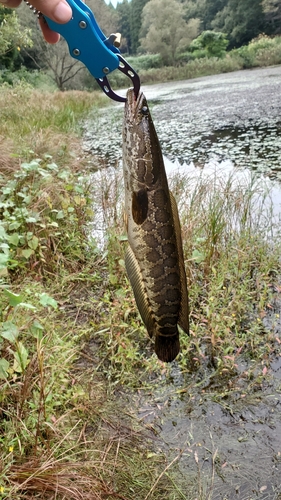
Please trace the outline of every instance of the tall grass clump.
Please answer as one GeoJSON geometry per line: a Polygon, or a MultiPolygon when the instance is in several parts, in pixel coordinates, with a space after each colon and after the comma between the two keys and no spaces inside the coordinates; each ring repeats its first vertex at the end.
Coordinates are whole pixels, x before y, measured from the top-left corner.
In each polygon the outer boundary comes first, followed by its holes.
{"type": "Polygon", "coordinates": [[[142,83],[146,84],[155,82],[181,80],[222,73],[234,71],[241,69],[241,65],[237,59],[233,59],[227,55],[225,58],[211,58],[205,57],[192,60],[183,65],[177,66],[169,66],[156,69],[152,69],[144,71],[140,70],[140,75],[142,83]]]}
{"type": "Polygon", "coordinates": [[[240,61],[242,68],[248,68],[264,66],[276,65],[281,63],[281,36],[271,37],[265,35],[261,35],[251,41],[248,45],[243,46],[238,49],[233,49],[230,53],[231,57],[236,58],[240,61]]]}
{"type": "MultiPolygon", "coordinates": [[[[252,40],[249,44],[227,52],[224,57],[209,57],[204,49],[191,52],[186,52],[179,55],[174,66],[165,66],[161,64],[161,59],[159,55],[146,55],[128,59],[139,74],[143,84],[188,79],[217,74],[235,71],[243,69],[264,66],[276,65],[281,63],[280,49],[281,37],[270,37],[265,35],[262,35],[252,40]]],[[[126,79],[119,72],[114,72],[111,77],[114,85],[118,87],[126,87],[126,79]]]]}
{"type": "MultiPolygon", "coordinates": [[[[45,94],[21,85],[13,89],[5,87],[0,95],[1,114],[0,151],[0,420],[0,498],[9,500],[31,498],[67,500],[133,499],[146,497],[156,481],[159,488],[153,498],[174,498],[170,482],[161,473],[165,467],[162,455],[151,453],[152,446],[149,434],[145,438],[137,422],[125,415],[124,409],[108,391],[106,380],[100,371],[102,353],[94,332],[107,328],[101,320],[114,304],[115,297],[121,298],[120,287],[113,278],[114,266],[122,265],[113,259],[111,269],[107,262],[106,252],[101,250],[92,236],[93,205],[91,196],[92,176],[86,172],[79,135],[81,119],[90,107],[104,103],[103,97],[76,92],[45,94]],[[94,353],[88,347],[91,340],[94,353]]],[[[104,211],[106,211],[108,191],[103,188],[104,211]]],[[[119,316],[113,314],[113,321],[119,321],[123,314],[119,311],[119,316]]]]}
{"type": "Polygon", "coordinates": [[[61,92],[41,92],[22,82],[14,87],[2,84],[0,95],[1,120],[0,125],[0,137],[9,139],[13,144],[13,154],[28,155],[29,149],[38,154],[45,153],[50,154],[55,158],[65,156],[71,151],[76,152],[81,131],[81,120],[93,107],[104,105],[108,102],[101,92],[88,93],[79,91],[61,92]]]}
{"type": "Polygon", "coordinates": [[[206,346],[212,362],[217,369],[226,370],[231,367],[236,355],[242,351],[247,359],[263,360],[267,359],[275,343],[274,332],[264,328],[262,320],[271,308],[270,304],[274,302],[274,282],[277,287],[280,268],[280,221],[274,214],[270,191],[272,187],[266,180],[257,178],[253,175],[238,173],[226,175],[223,171],[214,173],[213,177],[201,175],[195,181],[186,176],[177,180],[175,186],[182,216],[184,248],[190,285],[191,325],[192,343],[186,343],[188,351],[194,343],[203,360],[206,346]]]}
{"type": "MultiPolygon", "coordinates": [[[[274,214],[271,198],[271,185],[263,179],[237,172],[229,174],[217,171],[212,175],[191,175],[177,174],[171,180],[171,189],[178,201],[182,226],[184,251],[189,287],[190,302],[191,338],[181,336],[182,352],[178,358],[179,364],[188,372],[195,365],[199,371],[207,363],[211,363],[215,372],[227,374],[236,370],[236,359],[240,354],[252,368],[259,363],[267,363],[276,343],[274,328],[270,331],[264,327],[263,319],[274,306],[280,268],[280,225],[274,214]]],[[[109,295],[105,299],[105,311],[101,318],[104,328],[98,327],[95,335],[102,340],[105,355],[110,362],[103,366],[108,379],[115,383],[125,383],[142,388],[157,374],[161,364],[153,353],[153,347],[140,320],[124,270],[123,257],[127,240],[118,218],[109,223],[108,257],[112,272],[112,283],[115,287],[110,296],[113,301],[108,307],[109,295]]],[[[109,198],[116,207],[116,199],[113,194],[109,198]]]]}

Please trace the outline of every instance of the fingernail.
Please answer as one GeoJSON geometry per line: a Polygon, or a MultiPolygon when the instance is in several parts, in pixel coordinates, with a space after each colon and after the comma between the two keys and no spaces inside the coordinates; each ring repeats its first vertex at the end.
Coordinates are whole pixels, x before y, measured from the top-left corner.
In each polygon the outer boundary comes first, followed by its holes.
{"type": "Polygon", "coordinates": [[[68,22],[71,18],[72,14],[72,12],[71,8],[68,3],[63,1],[58,4],[53,13],[53,15],[56,21],[59,22],[64,23],[68,22]]]}

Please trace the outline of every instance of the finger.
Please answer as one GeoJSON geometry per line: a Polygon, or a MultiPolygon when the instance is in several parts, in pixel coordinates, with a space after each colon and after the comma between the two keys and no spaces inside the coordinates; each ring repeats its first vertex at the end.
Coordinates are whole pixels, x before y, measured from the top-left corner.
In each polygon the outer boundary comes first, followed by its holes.
{"type": "Polygon", "coordinates": [[[19,6],[21,2],[21,0],[11,0],[5,1],[7,0],[1,0],[0,3],[6,7],[10,8],[14,8],[19,6]]]}
{"type": "MultiPolygon", "coordinates": [[[[72,11],[70,6],[66,0],[31,0],[32,5],[44,15],[48,17],[54,21],[62,24],[67,22],[71,19],[72,15],[72,11]]],[[[8,0],[11,1],[18,1],[16,0],[8,0]]]]}
{"type": "Polygon", "coordinates": [[[42,32],[45,39],[48,43],[53,44],[57,43],[59,41],[60,37],[60,35],[50,29],[44,17],[40,17],[39,21],[42,32]]]}

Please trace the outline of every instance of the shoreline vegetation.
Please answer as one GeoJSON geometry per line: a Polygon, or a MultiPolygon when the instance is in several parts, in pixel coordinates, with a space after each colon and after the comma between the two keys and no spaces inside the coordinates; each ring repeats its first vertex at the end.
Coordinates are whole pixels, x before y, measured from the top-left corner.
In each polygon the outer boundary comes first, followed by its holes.
{"type": "MultiPolygon", "coordinates": [[[[190,497],[177,477],[176,463],[181,454],[168,460],[157,448],[156,429],[144,428],[118,396],[127,390],[151,389],[156,380],[164,384],[169,379],[171,368],[156,359],[146,332],[139,318],[124,268],[124,231],[121,206],[117,203],[122,181],[117,172],[114,182],[102,185],[103,219],[107,224],[105,246],[101,251],[91,235],[93,220],[93,191],[91,174],[100,164],[83,157],[81,120],[95,107],[103,107],[108,101],[100,92],[72,91],[62,93],[41,91],[21,81],[13,86],[2,85],[0,95],[1,122],[0,127],[0,316],[0,498],[12,500],[34,499],[101,500],[118,499],[129,500],[192,499],[203,490],[197,475],[186,478],[190,497]]],[[[218,399],[239,391],[246,395],[261,387],[272,358],[280,348],[280,340],[272,325],[266,329],[263,318],[276,309],[280,287],[280,229],[266,200],[271,194],[263,190],[263,182],[254,176],[238,183],[220,176],[212,181],[200,178],[194,182],[185,175],[172,178],[171,188],[179,204],[182,225],[184,250],[190,290],[191,316],[191,338],[182,338],[182,349],[177,361],[179,367],[186,376],[194,375],[194,384],[189,387],[191,393],[209,374],[218,386],[218,399]],[[233,380],[238,378],[240,382],[239,390],[233,380]],[[240,359],[246,368],[241,371],[240,359]]],[[[254,62],[277,64],[280,38],[272,50],[262,49],[254,55],[254,62]]],[[[212,59],[188,62],[205,72],[215,66],[212,59]]],[[[167,78],[181,75],[179,68],[165,69],[167,78]]],[[[221,68],[231,68],[228,57],[217,61],[221,68]]],[[[153,81],[161,75],[161,69],[154,68],[153,81]]],[[[243,64],[240,50],[236,64],[243,64]]]]}
{"type": "MultiPolygon", "coordinates": [[[[252,68],[272,66],[281,64],[281,36],[270,37],[266,35],[260,35],[248,44],[228,52],[224,51],[219,57],[208,57],[204,50],[184,53],[178,56],[174,66],[164,66],[160,56],[155,54],[132,57],[124,55],[133,68],[139,73],[142,85],[177,80],[182,80],[252,68]]],[[[37,70],[28,70],[23,67],[15,72],[7,69],[0,70],[0,84],[16,85],[23,81],[38,89],[45,90],[56,90],[52,75],[49,71],[37,70]]],[[[80,72],[65,85],[64,90],[83,90],[90,91],[99,89],[94,79],[84,67],[80,72]]],[[[127,87],[128,80],[120,71],[114,71],[109,78],[113,88],[127,87]]]]}

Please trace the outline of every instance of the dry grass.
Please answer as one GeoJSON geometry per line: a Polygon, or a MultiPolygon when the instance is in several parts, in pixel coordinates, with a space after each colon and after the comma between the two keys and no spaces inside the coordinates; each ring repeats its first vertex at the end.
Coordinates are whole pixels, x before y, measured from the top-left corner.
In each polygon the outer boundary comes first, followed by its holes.
{"type": "Polygon", "coordinates": [[[72,91],[63,93],[59,92],[40,92],[22,84],[14,88],[6,87],[1,87],[0,100],[1,117],[0,128],[0,136],[10,141],[4,145],[0,143],[1,149],[13,150],[13,154],[29,159],[34,154],[40,157],[44,153],[52,155],[54,159],[65,163],[75,159],[81,155],[81,148],[79,137],[81,133],[80,120],[93,107],[107,104],[106,98],[99,92],[86,92],[72,91]]]}

